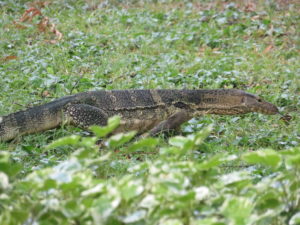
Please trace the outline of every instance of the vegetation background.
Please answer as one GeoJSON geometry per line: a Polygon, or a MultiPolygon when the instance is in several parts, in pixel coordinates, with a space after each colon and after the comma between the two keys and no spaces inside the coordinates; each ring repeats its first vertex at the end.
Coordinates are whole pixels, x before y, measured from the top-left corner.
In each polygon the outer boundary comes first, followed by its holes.
{"type": "Polygon", "coordinates": [[[261,96],[278,106],[281,112],[292,117],[289,121],[273,116],[254,114],[239,116],[218,116],[210,115],[192,120],[183,126],[181,136],[144,139],[133,139],[134,133],[129,133],[106,138],[106,134],[118,124],[118,118],[112,119],[108,127],[92,129],[96,137],[89,136],[86,132],[73,127],[66,127],[23,137],[8,143],[0,143],[0,224],[194,224],[300,224],[300,96],[300,59],[299,55],[300,37],[300,2],[291,0],[245,1],[223,1],[129,0],[125,1],[75,0],[59,0],[35,2],[22,0],[0,0],[0,115],[4,115],[67,95],[89,90],[100,90],[142,88],[190,88],[239,88],[261,96]],[[103,139],[102,146],[95,144],[98,137],[103,139]]]}

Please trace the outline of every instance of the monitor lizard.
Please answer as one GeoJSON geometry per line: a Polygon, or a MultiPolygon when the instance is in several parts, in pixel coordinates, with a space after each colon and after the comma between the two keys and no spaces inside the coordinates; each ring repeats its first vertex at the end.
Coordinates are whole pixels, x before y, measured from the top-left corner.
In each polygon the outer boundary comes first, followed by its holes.
{"type": "Polygon", "coordinates": [[[69,124],[86,129],[92,125],[106,125],[109,117],[116,115],[121,116],[121,122],[119,128],[113,133],[135,130],[140,134],[149,131],[148,135],[156,135],[161,132],[178,128],[181,124],[193,118],[206,114],[235,115],[243,114],[253,112],[257,112],[270,115],[279,113],[276,106],[255,95],[236,89],[216,89],[212,90],[202,89],[197,90],[128,90],[92,91],[80,93],[60,98],[48,103],[4,116],[0,116],[0,141],[7,141],[22,135],[40,132],[58,127],[64,124],[69,124]]]}

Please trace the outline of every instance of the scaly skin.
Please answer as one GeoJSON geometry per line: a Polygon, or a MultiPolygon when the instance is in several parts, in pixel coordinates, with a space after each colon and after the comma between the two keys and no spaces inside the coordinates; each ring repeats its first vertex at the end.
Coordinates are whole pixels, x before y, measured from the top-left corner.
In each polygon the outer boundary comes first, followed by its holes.
{"type": "Polygon", "coordinates": [[[108,118],[114,115],[120,115],[122,119],[120,127],[115,132],[131,130],[137,130],[139,134],[150,130],[150,135],[155,135],[160,132],[168,130],[175,129],[183,123],[194,117],[200,116],[206,114],[234,115],[255,112],[272,115],[278,113],[277,107],[272,104],[267,102],[255,95],[247,93],[243,91],[234,89],[217,89],[215,90],[125,90],[103,91],[94,91],[81,93],[61,98],[46,104],[0,117],[0,141],[7,141],[13,139],[18,136],[42,131],[52,129],[58,127],[64,123],[72,124],[79,127],[87,128],[91,125],[105,125],[108,118]]]}

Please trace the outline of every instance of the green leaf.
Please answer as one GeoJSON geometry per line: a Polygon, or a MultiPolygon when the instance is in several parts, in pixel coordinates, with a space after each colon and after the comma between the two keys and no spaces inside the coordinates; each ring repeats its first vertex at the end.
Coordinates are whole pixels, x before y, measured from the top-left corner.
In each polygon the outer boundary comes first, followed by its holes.
{"type": "Polygon", "coordinates": [[[121,133],[114,135],[113,136],[109,138],[108,142],[108,146],[111,148],[116,148],[128,142],[136,135],[136,131],[130,131],[132,132],[125,133],[121,133]]]}
{"type": "Polygon", "coordinates": [[[58,183],[69,183],[72,181],[72,177],[71,175],[73,174],[69,173],[66,173],[68,172],[60,171],[62,172],[57,172],[51,175],[51,179],[52,179],[58,183]]]}
{"type": "MultiPolygon", "coordinates": [[[[8,163],[10,158],[10,154],[9,153],[4,151],[0,151],[0,164],[8,163]]],[[[1,170],[1,166],[0,168],[1,170]]]]}
{"type": "Polygon", "coordinates": [[[261,150],[254,152],[247,153],[243,155],[242,159],[249,163],[258,164],[265,165],[263,166],[268,166],[274,168],[274,169],[279,167],[281,162],[281,155],[277,152],[273,150],[269,149],[264,149],[266,150],[261,150]]]}
{"type": "Polygon", "coordinates": [[[207,138],[212,131],[214,126],[215,125],[211,124],[209,125],[200,131],[196,133],[196,135],[194,137],[194,143],[197,145],[201,145],[206,138],[207,138]]]}
{"type": "Polygon", "coordinates": [[[224,159],[224,155],[223,154],[219,154],[217,155],[216,155],[203,162],[202,162],[197,165],[197,169],[202,170],[208,170],[218,166],[223,163],[224,159]]]}
{"type": "Polygon", "coordinates": [[[226,199],[221,208],[221,210],[222,214],[236,225],[242,225],[249,224],[249,217],[251,216],[254,205],[252,201],[249,200],[251,199],[240,197],[230,196],[226,196],[225,195],[226,199]]]}
{"type": "Polygon", "coordinates": [[[144,190],[144,188],[141,181],[132,179],[124,183],[121,182],[120,189],[121,197],[127,201],[141,194],[144,190]]]}
{"type": "MultiPolygon", "coordinates": [[[[21,208],[16,210],[15,210],[11,213],[10,217],[11,215],[11,220],[8,222],[17,221],[19,222],[15,223],[16,224],[23,222],[30,218],[29,215],[30,214],[28,210],[28,209],[21,208]]],[[[4,224],[8,224],[10,223],[6,223],[3,221],[0,222],[4,224]]],[[[0,214],[0,218],[1,220],[1,216],[0,214]]]]}
{"type": "Polygon", "coordinates": [[[65,216],[70,219],[71,218],[77,217],[81,215],[84,209],[84,207],[77,199],[73,199],[71,200],[67,200],[69,201],[65,202],[62,208],[62,212],[64,215],[65,216]]]}
{"type": "Polygon", "coordinates": [[[88,148],[92,148],[94,146],[98,139],[97,137],[83,137],[81,140],[81,145],[86,147],[88,148]]]}
{"type": "Polygon", "coordinates": [[[212,218],[203,219],[195,220],[191,222],[191,225],[226,225],[226,223],[220,221],[222,220],[220,218],[216,218],[212,217],[212,218]]]}
{"type": "Polygon", "coordinates": [[[54,148],[55,148],[66,145],[74,145],[78,144],[78,143],[81,138],[81,136],[75,135],[70,135],[72,136],[64,137],[54,141],[45,147],[46,151],[47,150],[54,148]]]}
{"type": "Polygon", "coordinates": [[[89,129],[98,137],[104,137],[106,136],[115,130],[119,125],[121,120],[120,116],[114,116],[110,118],[109,117],[107,126],[102,127],[98,126],[91,126],[89,129]]]}
{"type": "Polygon", "coordinates": [[[272,209],[276,209],[276,208],[281,206],[281,193],[278,192],[280,191],[275,190],[272,188],[271,188],[268,190],[268,187],[265,187],[267,190],[266,190],[262,193],[260,193],[257,197],[256,203],[256,207],[260,209],[260,210],[264,210],[267,211],[272,209]]]}
{"type": "Polygon", "coordinates": [[[299,225],[300,223],[300,211],[298,211],[298,212],[294,214],[291,218],[289,222],[289,225],[299,225]]]}
{"type": "Polygon", "coordinates": [[[286,157],[285,163],[287,168],[289,169],[296,168],[300,168],[300,152],[299,154],[291,156],[286,157]]]}
{"type": "Polygon", "coordinates": [[[49,74],[54,74],[54,71],[52,67],[47,67],[47,69],[46,69],[49,74]]]}
{"type": "Polygon", "coordinates": [[[108,218],[119,205],[121,201],[121,199],[120,198],[116,196],[112,197],[108,195],[104,195],[99,198],[96,198],[93,202],[93,204],[90,210],[94,221],[94,224],[104,224],[105,222],[108,218]]]}
{"type": "Polygon", "coordinates": [[[177,147],[172,147],[166,146],[168,147],[161,147],[159,150],[160,155],[165,156],[167,158],[169,158],[169,155],[181,156],[186,155],[184,154],[186,153],[177,147]]]}
{"type": "MultiPolygon", "coordinates": [[[[192,141],[193,140],[188,139],[187,137],[177,136],[175,137],[173,137],[169,139],[169,144],[171,145],[179,148],[185,152],[188,150],[192,149],[193,145],[194,145],[192,141]]],[[[179,150],[178,152],[180,153],[179,150]]]]}
{"type": "Polygon", "coordinates": [[[98,194],[104,191],[105,189],[104,187],[106,186],[102,183],[100,183],[98,184],[93,187],[82,192],[81,195],[85,197],[87,196],[94,195],[98,194]]]}
{"type": "Polygon", "coordinates": [[[121,218],[122,222],[124,222],[126,224],[131,224],[139,221],[145,218],[147,214],[146,210],[138,210],[126,216],[121,218]]]}
{"type": "Polygon", "coordinates": [[[22,166],[21,164],[14,162],[15,163],[10,162],[10,160],[11,154],[7,152],[1,151],[0,152],[0,172],[4,172],[5,173],[12,178],[12,176],[15,176],[20,170],[22,166]]]}
{"type": "Polygon", "coordinates": [[[287,156],[291,156],[300,155],[300,147],[294,147],[296,148],[292,148],[287,150],[283,150],[279,152],[281,155],[287,156]]]}
{"type": "Polygon", "coordinates": [[[48,190],[57,188],[57,184],[55,180],[51,179],[47,179],[42,183],[43,185],[44,186],[40,189],[43,190],[48,190]]]}
{"type": "Polygon", "coordinates": [[[184,225],[184,224],[181,220],[177,219],[162,219],[159,224],[170,225],[184,225]]]}
{"type": "Polygon", "coordinates": [[[224,185],[232,187],[244,188],[246,186],[251,182],[251,178],[247,172],[243,171],[234,171],[234,172],[222,175],[220,178],[220,180],[224,185]]]}
{"type": "Polygon", "coordinates": [[[76,159],[80,160],[89,159],[91,157],[95,156],[97,154],[95,149],[87,148],[81,148],[72,153],[72,157],[73,155],[76,159]]]}
{"type": "Polygon", "coordinates": [[[5,173],[1,172],[0,173],[0,192],[1,194],[1,190],[5,190],[9,188],[10,184],[9,186],[9,181],[8,177],[5,173]]]}
{"type": "Polygon", "coordinates": [[[144,138],[146,139],[141,139],[138,141],[134,143],[126,149],[124,150],[127,152],[134,152],[138,150],[145,149],[153,149],[158,145],[159,141],[158,139],[154,138],[144,138]]]}

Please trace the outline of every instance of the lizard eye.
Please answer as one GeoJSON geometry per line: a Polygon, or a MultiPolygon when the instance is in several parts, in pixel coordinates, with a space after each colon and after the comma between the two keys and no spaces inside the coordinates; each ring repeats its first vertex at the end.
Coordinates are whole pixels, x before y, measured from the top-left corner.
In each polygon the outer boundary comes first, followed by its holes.
{"type": "Polygon", "coordinates": [[[260,99],[256,100],[259,102],[262,102],[262,100],[260,99]]]}

